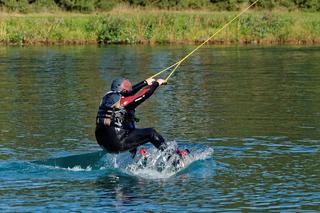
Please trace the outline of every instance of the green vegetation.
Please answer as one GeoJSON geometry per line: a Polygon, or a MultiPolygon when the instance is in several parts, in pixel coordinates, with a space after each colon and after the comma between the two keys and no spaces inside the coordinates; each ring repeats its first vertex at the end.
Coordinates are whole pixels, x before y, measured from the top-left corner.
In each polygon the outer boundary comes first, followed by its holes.
{"type": "MultiPolygon", "coordinates": [[[[244,8],[255,0],[0,0],[0,9],[2,13],[0,21],[0,43],[11,44],[32,44],[36,43],[49,44],[120,43],[190,43],[203,41],[244,8]]],[[[211,41],[215,43],[320,43],[320,0],[261,0],[252,8],[253,12],[247,13],[240,18],[211,41]]]]}
{"type": "MultiPolygon", "coordinates": [[[[24,13],[33,12],[43,12],[60,10],[65,11],[76,11],[85,13],[89,13],[97,11],[109,11],[120,6],[133,7],[148,8],[167,9],[174,10],[197,9],[215,11],[231,11],[240,10],[243,6],[253,2],[255,0],[0,0],[0,7],[3,11],[12,12],[20,12],[24,13]]],[[[320,0],[260,0],[255,7],[258,9],[277,9],[291,11],[295,10],[310,11],[320,11],[320,0]]]]}
{"type": "MultiPolygon", "coordinates": [[[[140,10],[124,10],[95,15],[71,14],[60,13],[54,15],[50,14],[36,15],[32,14],[26,15],[0,15],[0,43],[5,44],[82,44],[91,43],[95,44],[118,43],[198,43],[205,40],[229,20],[237,14],[237,12],[227,12],[165,11],[154,10],[141,12],[140,10]]],[[[211,42],[214,43],[310,43],[308,44],[320,43],[320,17],[318,13],[298,12],[248,12],[216,36],[211,42]]]]}

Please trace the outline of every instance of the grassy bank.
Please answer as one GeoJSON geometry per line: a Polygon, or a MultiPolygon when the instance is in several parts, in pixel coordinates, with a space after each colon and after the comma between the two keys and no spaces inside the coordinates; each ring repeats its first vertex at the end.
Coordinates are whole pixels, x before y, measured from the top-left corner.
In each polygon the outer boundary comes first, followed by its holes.
{"type": "MultiPolygon", "coordinates": [[[[150,11],[129,10],[127,11],[117,11],[96,15],[71,14],[67,13],[53,14],[32,14],[24,15],[0,14],[0,43],[5,44],[81,44],[134,43],[199,43],[207,38],[229,20],[237,14],[237,12],[204,12],[186,11],[182,12],[150,11]]],[[[220,33],[210,43],[264,43],[262,44],[275,43],[312,44],[320,44],[320,18],[319,13],[293,12],[249,12],[220,33]]]]}

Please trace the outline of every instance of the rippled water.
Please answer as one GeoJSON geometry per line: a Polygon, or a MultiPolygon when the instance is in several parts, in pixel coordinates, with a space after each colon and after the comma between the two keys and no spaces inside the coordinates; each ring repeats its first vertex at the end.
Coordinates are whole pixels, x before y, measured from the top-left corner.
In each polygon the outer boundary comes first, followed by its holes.
{"type": "Polygon", "coordinates": [[[0,136],[0,212],[87,211],[115,211],[126,212],[130,210],[163,212],[180,211],[202,212],[223,211],[320,211],[320,62],[320,48],[285,46],[272,47],[242,46],[217,47],[213,46],[203,48],[182,65],[167,86],[160,88],[153,97],[141,106],[137,114],[140,119],[139,127],[153,126],[169,141],[176,140],[179,146],[191,149],[196,155],[193,161],[184,169],[172,174],[158,174],[153,171],[142,173],[131,173],[121,164],[129,157],[124,153],[119,156],[105,155],[94,140],[94,120],[100,98],[109,87],[112,79],[118,76],[126,76],[134,82],[140,81],[176,61],[195,47],[189,46],[107,46],[103,47],[0,47],[0,136]]]}

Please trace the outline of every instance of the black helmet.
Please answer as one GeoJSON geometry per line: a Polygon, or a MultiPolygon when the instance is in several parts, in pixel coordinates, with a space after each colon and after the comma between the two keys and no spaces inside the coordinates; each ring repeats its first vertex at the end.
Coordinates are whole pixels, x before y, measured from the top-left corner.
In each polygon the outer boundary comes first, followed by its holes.
{"type": "Polygon", "coordinates": [[[114,79],[112,83],[111,88],[112,91],[121,92],[124,90],[125,90],[129,91],[131,88],[131,84],[128,80],[128,79],[121,77],[114,79]]]}

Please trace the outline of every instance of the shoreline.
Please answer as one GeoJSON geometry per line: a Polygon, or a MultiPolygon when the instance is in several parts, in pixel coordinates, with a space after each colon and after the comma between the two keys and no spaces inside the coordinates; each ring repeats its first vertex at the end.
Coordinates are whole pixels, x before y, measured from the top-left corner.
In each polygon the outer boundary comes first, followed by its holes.
{"type": "MultiPolygon", "coordinates": [[[[146,41],[140,42],[131,43],[125,42],[116,42],[104,43],[102,44],[96,41],[92,40],[86,40],[82,41],[76,40],[70,40],[66,41],[31,41],[33,42],[25,41],[21,43],[17,43],[7,42],[0,41],[0,47],[13,46],[49,46],[47,47],[54,46],[81,46],[94,45],[98,46],[119,45],[149,45],[153,46],[158,45],[199,45],[204,41],[185,41],[151,42],[144,42],[146,41]]],[[[270,40],[236,41],[217,41],[215,40],[207,42],[206,45],[224,45],[228,46],[237,45],[295,45],[300,46],[309,45],[313,45],[317,46],[320,45],[320,39],[318,40],[294,40],[282,41],[270,40]]]]}
{"type": "MultiPolygon", "coordinates": [[[[44,46],[65,45],[97,45],[120,44],[147,44],[151,45],[166,44],[200,44],[237,14],[236,12],[200,12],[202,13],[176,11],[178,12],[159,11],[155,13],[151,11],[143,11],[141,14],[136,11],[127,11],[122,13],[114,12],[93,15],[71,14],[4,14],[0,15],[0,46],[23,45],[27,46],[40,45],[44,46]]],[[[238,19],[207,43],[213,45],[255,44],[270,45],[278,44],[307,45],[316,45],[320,44],[320,17],[318,13],[298,12],[272,12],[268,11],[260,12],[249,11],[238,19]]]]}

